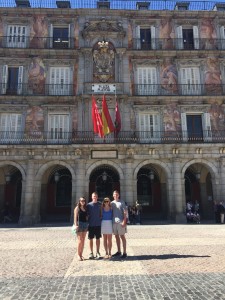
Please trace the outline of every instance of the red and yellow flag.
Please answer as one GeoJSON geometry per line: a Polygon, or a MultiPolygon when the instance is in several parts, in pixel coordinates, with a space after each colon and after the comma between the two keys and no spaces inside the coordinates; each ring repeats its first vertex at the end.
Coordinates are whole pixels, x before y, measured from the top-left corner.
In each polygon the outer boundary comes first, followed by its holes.
{"type": "Polygon", "coordinates": [[[92,98],[92,115],[93,129],[94,133],[98,134],[101,138],[102,137],[104,136],[103,131],[103,127],[102,118],[98,110],[97,104],[95,99],[93,95],[92,98]]]}
{"type": "Polygon", "coordinates": [[[106,135],[114,131],[115,129],[109,112],[105,97],[105,95],[103,95],[102,106],[102,117],[103,131],[103,135],[106,135]]]}

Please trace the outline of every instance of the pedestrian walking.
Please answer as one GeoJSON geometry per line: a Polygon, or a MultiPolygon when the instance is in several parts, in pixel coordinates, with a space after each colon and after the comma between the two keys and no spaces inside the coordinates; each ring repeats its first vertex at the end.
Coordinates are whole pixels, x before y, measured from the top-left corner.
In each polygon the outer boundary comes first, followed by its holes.
{"type": "Polygon", "coordinates": [[[103,240],[105,252],[104,260],[105,259],[111,258],[112,240],[112,208],[110,199],[107,197],[105,198],[104,199],[102,205],[102,210],[101,214],[102,214],[101,233],[103,236],[103,240]]]}
{"type": "Polygon", "coordinates": [[[98,201],[98,195],[95,191],[93,194],[92,192],[92,202],[87,203],[88,221],[89,225],[88,230],[89,231],[88,235],[90,251],[89,259],[92,259],[97,258],[97,259],[101,258],[100,252],[100,248],[101,228],[101,202],[98,201]],[[94,256],[93,247],[93,241],[94,237],[96,240],[96,256],[94,256]]]}
{"type": "Polygon", "coordinates": [[[76,229],[77,239],[77,246],[78,260],[82,261],[84,260],[83,253],[84,246],[85,242],[85,238],[87,233],[88,227],[87,216],[87,212],[86,201],[84,197],[81,197],[78,202],[77,205],[74,210],[74,224],[76,229]]]}
{"type": "Polygon", "coordinates": [[[125,233],[127,232],[126,227],[126,225],[127,215],[125,202],[119,199],[119,192],[115,190],[113,193],[113,199],[114,199],[111,204],[112,205],[113,217],[113,232],[115,236],[116,240],[117,248],[117,252],[111,257],[119,257],[123,259],[127,257],[126,246],[126,240],[125,233]],[[123,253],[122,255],[121,251],[121,242],[122,240],[123,253]]]}

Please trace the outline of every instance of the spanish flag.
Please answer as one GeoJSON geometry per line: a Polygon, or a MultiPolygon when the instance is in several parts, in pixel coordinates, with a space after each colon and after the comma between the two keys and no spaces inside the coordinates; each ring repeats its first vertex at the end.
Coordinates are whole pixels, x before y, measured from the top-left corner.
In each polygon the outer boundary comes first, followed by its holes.
{"type": "Polygon", "coordinates": [[[112,132],[114,132],[115,129],[110,115],[109,112],[105,97],[105,95],[103,95],[102,106],[102,115],[103,131],[103,135],[106,135],[112,132]]]}
{"type": "Polygon", "coordinates": [[[101,138],[102,137],[104,136],[103,132],[103,128],[102,119],[100,114],[98,110],[97,104],[95,99],[93,95],[92,97],[92,115],[93,127],[94,133],[98,134],[101,138]]]}

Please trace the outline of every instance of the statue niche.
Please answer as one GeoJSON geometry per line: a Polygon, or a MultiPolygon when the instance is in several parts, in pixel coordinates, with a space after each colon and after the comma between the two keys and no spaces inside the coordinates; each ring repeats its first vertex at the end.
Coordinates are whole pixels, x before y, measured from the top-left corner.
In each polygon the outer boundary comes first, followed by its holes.
{"type": "Polygon", "coordinates": [[[94,82],[104,82],[102,83],[109,82],[114,82],[115,80],[115,50],[112,44],[108,42],[102,41],[103,42],[99,42],[94,46],[93,51],[93,76],[94,82]]]}

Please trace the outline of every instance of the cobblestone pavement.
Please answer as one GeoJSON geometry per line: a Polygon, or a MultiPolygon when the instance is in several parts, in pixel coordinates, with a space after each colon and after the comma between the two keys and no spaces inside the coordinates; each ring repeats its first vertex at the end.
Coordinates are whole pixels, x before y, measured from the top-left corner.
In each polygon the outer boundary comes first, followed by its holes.
{"type": "MultiPolygon", "coordinates": [[[[89,252],[87,239],[84,253],[85,261],[77,261],[76,252],[76,243],[69,227],[0,228],[0,300],[44,299],[109,300],[113,299],[124,300],[145,299],[166,300],[185,299],[225,300],[225,225],[199,225],[155,225],[129,226],[127,235],[128,249],[128,258],[122,261],[118,259],[108,260],[87,260],[89,252]]],[[[113,246],[115,251],[115,240],[113,246]]]]}

